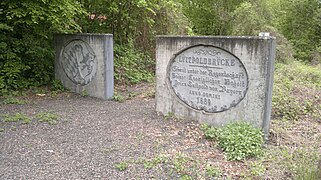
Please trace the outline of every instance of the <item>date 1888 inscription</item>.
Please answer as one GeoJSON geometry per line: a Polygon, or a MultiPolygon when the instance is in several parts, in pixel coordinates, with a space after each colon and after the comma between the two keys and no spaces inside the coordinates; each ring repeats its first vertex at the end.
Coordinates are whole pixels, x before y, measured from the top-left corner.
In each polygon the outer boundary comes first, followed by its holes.
{"type": "Polygon", "coordinates": [[[248,76],[245,68],[241,61],[233,54],[227,51],[214,46],[206,45],[197,45],[185,49],[176,55],[171,61],[168,68],[168,75],[170,84],[177,97],[189,106],[195,109],[211,113],[221,112],[229,109],[235,106],[245,97],[248,86],[248,76]]]}

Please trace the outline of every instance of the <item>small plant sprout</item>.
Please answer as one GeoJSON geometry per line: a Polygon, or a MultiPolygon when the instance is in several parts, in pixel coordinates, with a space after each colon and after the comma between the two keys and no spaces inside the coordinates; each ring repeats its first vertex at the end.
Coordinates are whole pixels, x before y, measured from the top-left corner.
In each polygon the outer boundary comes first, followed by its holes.
{"type": "Polygon", "coordinates": [[[222,174],[222,170],[217,167],[212,166],[211,164],[207,164],[205,170],[206,170],[206,174],[211,177],[217,178],[222,176],[223,172],[222,174]]]}
{"type": "Polygon", "coordinates": [[[89,96],[89,92],[87,90],[83,90],[81,93],[82,98],[83,97],[85,97],[89,96]]]}
{"type": "Polygon", "coordinates": [[[165,116],[164,120],[166,121],[175,117],[175,114],[172,112],[170,112],[166,115],[165,116]]]}
{"type": "Polygon", "coordinates": [[[127,162],[122,162],[115,164],[115,166],[114,166],[117,170],[121,171],[125,171],[128,167],[129,166],[127,162]]]}
{"type": "Polygon", "coordinates": [[[122,103],[125,101],[125,98],[121,95],[116,92],[114,92],[113,99],[114,101],[122,103]]]}

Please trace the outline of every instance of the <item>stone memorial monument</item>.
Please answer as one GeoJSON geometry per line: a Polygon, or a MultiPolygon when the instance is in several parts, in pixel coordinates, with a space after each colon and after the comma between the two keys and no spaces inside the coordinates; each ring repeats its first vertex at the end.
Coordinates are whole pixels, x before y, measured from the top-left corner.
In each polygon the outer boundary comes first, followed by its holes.
{"type": "Polygon", "coordinates": [[[236,121],[245,121],[250,123],[257,127],[262,128],[267,135],[269,129],[271,110],[271,102],[273,79],[275,52],[275,38],[270,36],[258,37],[198,37],[176,36],[157,36],[156,59],[156,110],[164,114],[173,113],[178,117],[195,120],[215,126],[221,126],[236,121]]]}
{"type": "Polygon", "coordinates": [[[55,36],[55,48],[56,52],[55,67],[55,75],[56,79],[60,80],[65,87],[73,92],[84,94],[106,100],[112,98],[114,89],[113,52],[113,36],[109,34],[59,34],[55,36]]]}

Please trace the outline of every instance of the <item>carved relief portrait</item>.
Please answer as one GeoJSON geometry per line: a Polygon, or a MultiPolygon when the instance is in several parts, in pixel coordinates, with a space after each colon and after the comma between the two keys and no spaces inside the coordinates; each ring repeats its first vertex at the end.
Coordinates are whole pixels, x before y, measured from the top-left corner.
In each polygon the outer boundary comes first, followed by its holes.
{"type": "Polygon", "coordinates": [[[95,53],[88,43],[84,41],[80,40],[74,40],[70,42],[63,48],[63,49],[61,53],[60,64],[69,79],[76,84],[85,85],[86,85],[92,81],[96,75],[97,69],[97,61],[95,53]]]}

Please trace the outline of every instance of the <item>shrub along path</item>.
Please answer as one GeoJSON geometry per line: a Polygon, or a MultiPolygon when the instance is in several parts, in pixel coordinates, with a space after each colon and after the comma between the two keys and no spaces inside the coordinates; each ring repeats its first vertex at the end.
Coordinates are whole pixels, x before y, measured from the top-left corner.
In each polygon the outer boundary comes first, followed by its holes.
{"type": "Polygon", "coordinates": [[[154,88],[144,85],[128,90],[124,96],[128,97],[125,102],[105,101],[94,98],[82,96],[70,93],[64,93],[54,97],[46,96],[30,96],[26,99],[26,103],[21,105],[13,104],[0,104],[0,111],[0,160],[0,179],[153,179],[210,179],[214,177],[240,179],[247,177],[276,178],[288,178],[292,176],[292,172],[287,172],[280,170],[275,174],[267,173],[265,163],[270,160],[251,159],[244,161],[227,161],[223,154],[217,147],[217,143],[206,140],[200,126],[195,122],[178,119],[170,115],[164,116],[158,115],[155,111],[155,100],[152,96],[154,88]],[[5,122],[7,117],[21,113],[15,122],[5,122]],[[57,122],[51,125],[46,122],[58,117],[57,122]],[[40,114],[45,114],[49,115],[41,119],[40,114]],[[31,122],[23,120],[28,116],[31,122]]]}

